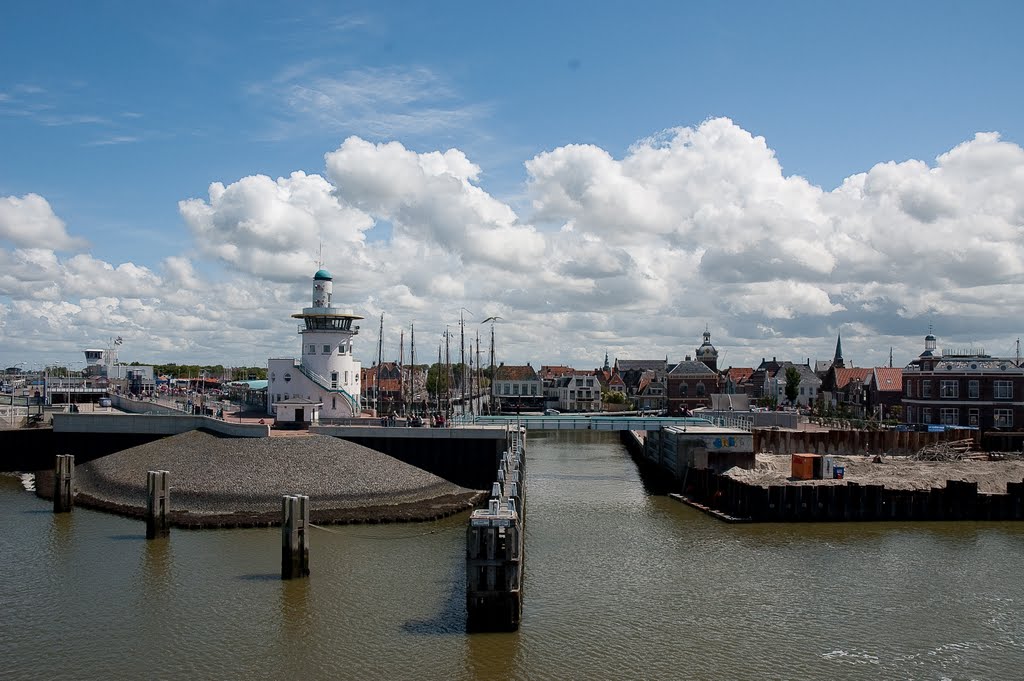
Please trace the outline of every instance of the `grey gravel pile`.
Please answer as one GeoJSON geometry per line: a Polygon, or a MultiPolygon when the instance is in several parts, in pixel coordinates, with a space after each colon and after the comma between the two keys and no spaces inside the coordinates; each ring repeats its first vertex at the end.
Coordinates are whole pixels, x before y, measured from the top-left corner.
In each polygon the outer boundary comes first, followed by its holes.
{"type": "Polygon", "coordinates": [[[439,477],[364,446],[328,436],[265,438],[222,438],[196,430],[128,449],[76,467],[76,490],[97,499],[119,505],[146,508],[146,471],[167,470],[170,474],[172,507],[194,514],[255,513],[280,512],[282,494],[308,494],[312,507],[341,509],[425,501],[439,497],[471,492],[439,477]]]}

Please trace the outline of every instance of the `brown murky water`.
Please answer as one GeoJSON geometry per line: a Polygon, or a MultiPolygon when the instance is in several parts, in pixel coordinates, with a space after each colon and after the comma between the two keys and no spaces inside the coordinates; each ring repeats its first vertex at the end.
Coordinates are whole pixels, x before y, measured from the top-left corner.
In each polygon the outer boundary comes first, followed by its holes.
{"type": "Polygon", "coordinates": [[[16,679],[82,678],[227,679],[251,678],[527,679],[774,678],[798,679],[955,678],[1024,678],[1024,524],[930,524],[724,525],[646,490],[633,464],[612,433],[568,432],[529,437],[526,588],[522,629],[518,633],[468,636],[464,629],[464,515],[430,524],[334,527],[313,533],[310,579],[280,582],[278,530],[175,531],[169,541],[145,542],[142,523],[82,509],[60,517],[13,478],[0,478],[0,677],[16,679]]]}

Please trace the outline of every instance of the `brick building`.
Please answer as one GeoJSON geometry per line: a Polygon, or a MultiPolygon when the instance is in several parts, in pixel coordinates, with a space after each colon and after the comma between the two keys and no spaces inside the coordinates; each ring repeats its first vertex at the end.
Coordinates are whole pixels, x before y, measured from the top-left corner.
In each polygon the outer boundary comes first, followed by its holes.
{"type": "Polygon", "coordinates": [[[905,423],[916,425],[943,425],[977,427],[983,431],[996,430],[1012,431],[1024,425],[1024,371],[1015,360],[989,356],[980,350],[938,351],[935,336],[929,333],[925,338],[925,351],[903,370],[903,394],[902,401],[905,423]]]}

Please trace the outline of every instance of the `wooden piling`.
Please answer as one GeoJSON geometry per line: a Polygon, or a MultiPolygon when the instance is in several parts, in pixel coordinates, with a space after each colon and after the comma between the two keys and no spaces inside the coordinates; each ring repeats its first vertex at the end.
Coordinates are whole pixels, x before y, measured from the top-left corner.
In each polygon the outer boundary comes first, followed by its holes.
{"type": "Polygon", "coordinates": [[[53,507],[54,513],[72,512],[74,496],[74,455],[58,454],[56,458],[54,481],[53,507]]]}
{"type": "Polygon", "coordinates": [[[154,539],[160,537],[165,537],[169,535],[170,525],[169,521],[170,501],[168,472],[164,470],[147,471],[147,498],[146,535],[147,539],[154,539]]]}
{"type": "Polygon", "coordinates": [[[305,577],[310,574],[309,563],[308,530],[309,526],[309,511],[308,496],[302,495],[284,495],[282,505],[282,579],[289,579],[305,577]]]}

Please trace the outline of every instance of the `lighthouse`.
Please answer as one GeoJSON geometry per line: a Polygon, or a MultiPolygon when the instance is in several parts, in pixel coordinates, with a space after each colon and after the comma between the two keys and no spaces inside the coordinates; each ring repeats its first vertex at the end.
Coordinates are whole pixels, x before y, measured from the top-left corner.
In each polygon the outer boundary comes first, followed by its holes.
{"type": "Polygon", "coordinates": [[[333,306],[332,276],[326,269],[320,269],[313,276],[312,305],[291,316],[300,321],[298,333],[301,337],[301,359],[268,359],[268,414],[274,414],[279,425],[307,426],[321,418],[350,418],[360,416],[360,363],[353,358],[353,339],[360,327],[353,323],[364,318],[333,306]]]}

